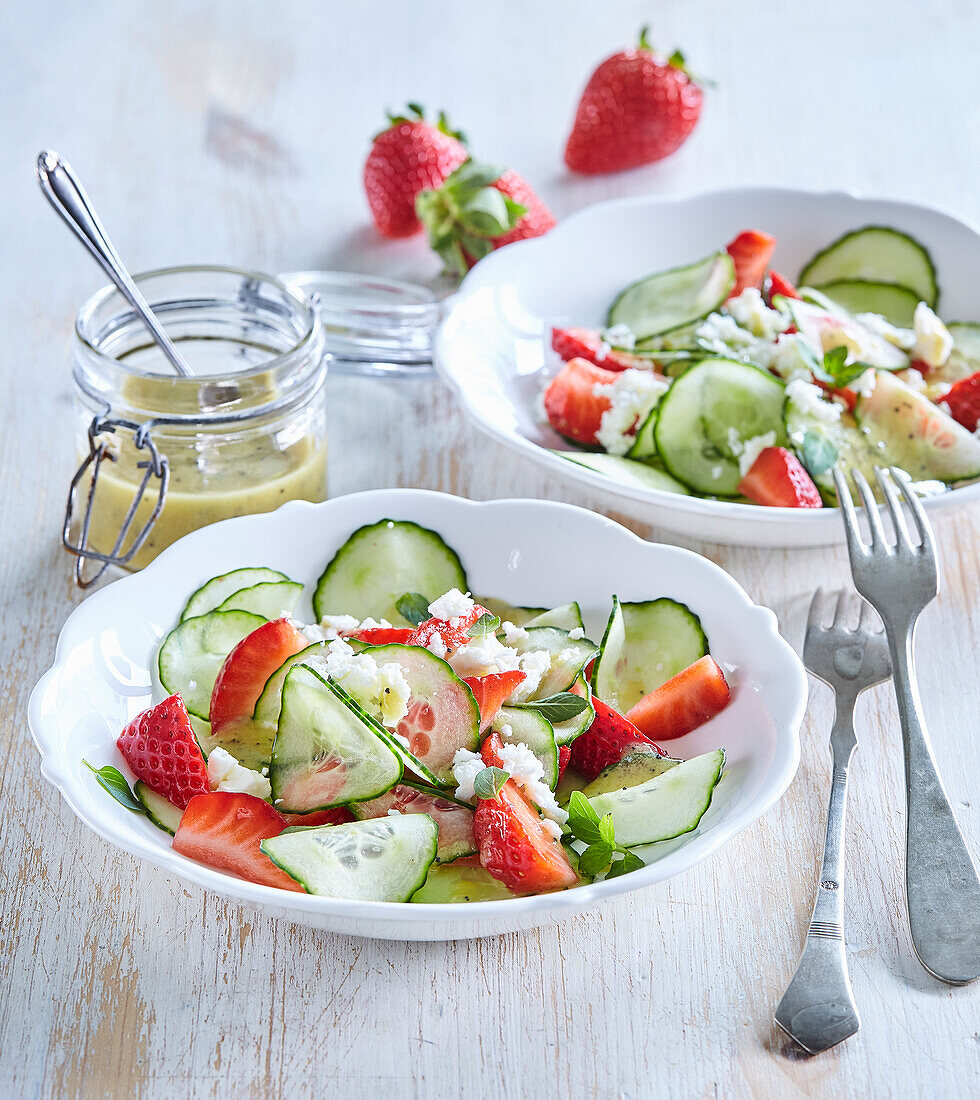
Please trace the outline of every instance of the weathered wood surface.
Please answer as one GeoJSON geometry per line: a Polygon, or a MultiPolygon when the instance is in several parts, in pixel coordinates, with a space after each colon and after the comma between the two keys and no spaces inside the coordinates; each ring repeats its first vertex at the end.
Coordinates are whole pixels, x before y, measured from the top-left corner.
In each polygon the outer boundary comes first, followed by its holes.
{"type": "MultiPolygon", "coordinates": [[[[962,0],[756,5],[673,0],[661,3],[413,4],[74,4],[47,1],[8,9],[0,42],[3,158],[0,468],[0,1095],[16,1097],[302,1095],[695,1097],[976,1095],[980,1081],[980,990],[942,987],[913,961],[902,900],[903,786],[892,691],[879,687],[861,703],[849,830],[848,923],[853,984],[864,1022],[859,1036],[818,1059],[801,1058],[773,1028],[770,1013],[794,967],[811,900],[829,781],[829,692],[814,687],[799,774],[787,797],[760,822],[692,872],[552,929],[454,945],[383,943],[336,937],[268,919],[179,883],[99,843],[41,779],[25,723],[27,694],[51,659],[61,622],[79,600],[56,538],[71,461],[67,343],[73,312],[99,278],[47,209],[31,181],[33,155],[49,143],[81,171],[131,267],[214,260],[272,270],[324,266],[433,279],[438,267],[418,240],[383,245],[368,228],[359,183],[361,157],[385,107],[411,98],[451,108],[482,152],[526,171],[560,215],[609,195],[690,190],[739,181],[849,187],[929,201],[980,221],[979,8],[962,0]],[[588,66],[653,15],[657,41],[684,44],[695,67],[719,80],[695,139],[669,163],[619,177],[575,181],[560,171],[560,143],[588,66]]],[[[332,382],[332,492],[405,484],[480,497],[531,495],[602,505],[537,472],[470,430],[442,385],[332,382]]],[[[939,760],[964,830],[980,849],[977,737],[978,513],[943,522],[945,590],[921,622],[921,682],[939,760]]],[[[798,645],[810,592],[846,580],[842,554],[699,547],[778,613],[787,637],[798,645]]]]}

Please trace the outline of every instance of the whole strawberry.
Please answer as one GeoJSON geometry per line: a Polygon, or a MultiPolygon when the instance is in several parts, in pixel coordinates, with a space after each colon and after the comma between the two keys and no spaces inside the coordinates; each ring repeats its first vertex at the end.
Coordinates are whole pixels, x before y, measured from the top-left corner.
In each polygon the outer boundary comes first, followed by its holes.
{"type": "Polygon", "coordinates": [[[420,192],[416,201],[417,215],[427,229],[430,245],[443,259],[450,273],[462,275],[480,259],[494,250],[512,242],[542,235],[554,226],[556,220],[530,185],[518,173],[467,160],[440,187],[420,192]]]}
{"type": "Polygon", "coordinates": [[[400,116],[389,115],[390,126],[375,137],[364,167],[364,185],[374,222],[383,235],[394,238],[409,236],[422,229],[415,211],[415,198],[421,190],[440,186],[457,166],[467,159],[463,136],[449,127],[444,113],[440,113],[436,126],[425,120],[423,110],[418,104],[408,104],[408,114],[400,116]]]}
{"type": "Polygon", "coordinates": [[[686,70],[683,55],[677,50],[668,59],[654,52],[647,39],[648,27],[643,27],[638,47],[621,51],[602,62],[592,75],[581,97],[572,130],[565,148],[565,163],[574,171],[586,174],[599,174],[618,171],[657,161],[675,151],[689,136],[700,116],[703,96],[702,89],[686,70]]]}

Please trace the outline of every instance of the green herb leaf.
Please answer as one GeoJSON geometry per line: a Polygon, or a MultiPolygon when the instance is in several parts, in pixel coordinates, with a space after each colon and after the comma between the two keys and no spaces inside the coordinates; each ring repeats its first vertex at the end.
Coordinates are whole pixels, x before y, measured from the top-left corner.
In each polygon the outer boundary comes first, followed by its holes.
{"type": "Polygon", "coordinates": [[[587,844],[599,842],[603,839],[600,830],[599,816],[588,800],[580,791],[575,791],[571,796],[568,807],[568,829],[575,838],[587,844]]]}
{"type": "Polygon", "coordinates": [[[813,430],[807,430],[804,435],[801,447],[801,455],[803,464],[811,475],[815,477],[831,469],[837,462],[839,455],[838,447],[829,439],[820,433],[813,430]]]}
{"type": "Polygon", "coordinates": [[[422,595],[416,592],[407,592],[397,599],[396,606],[399,613],[415,628],[430,617],[428,606],[429,601],[422,595]]]}
{"type": "Polygon", "coordinates": [[[129,810],[135,812],[145,814],[145,809],[133,793],[124,777],[114,766],[108,765],[98,769],[83,759],[83,763],[96,775],[99,785],[105,790],[120,804],[129,810]]]}
{"type": "Polygon", "coordinates": [[[634,853],[628,850],[624,850],[621,858],[612,863],[605,876],[607,880],[609,879],[641,869],[645,866],[644,862],[634,853]]]}
{"type": "Polygon", "coordinates": [[[827,351],[823,356],[822,361],[815,361],[809,364],[816,378],[823,382],[836,388],[843,388],[853,381],[869,369],[869,365],[860,361],[847,362],[848,350],[845,346],[838,346],[827,351]]]}
{"type": "Polygon", "coordinates": [[[540,700],[518,705],[524,708],[537,710],[545,718],[553,724],[565,722],[581,714],[588,706],[587,700],[581,696],[570,692],[561,692],[540,700]]]}
{"type": "Polygon", "coordinates": [[[599,832],[603,841],[610,845],[616,846],[613,818],[611,813],[608,813],[599,820],[599,832]]]}
{"type": "Polygon", "coordinates": [[[494,767],[487,767],[477,774],[474,781],[474,790],[477,797],[488,800],[496,798],[510,777],[507,771],[494,767]]]}
{"type": "Polygon", "coordinates": [[[579,861],[579,867],[584,874],[593,877],[607,869],[615,851],[614,845],[600,841],[588,846],[581,855],[579,861]]]}
{"type": "Polygon", "coordinates": [[[468,636],[474,638],[485,637],[496,632],[501,625],[499,617],[486,611],[468,630],[468,636]]]}

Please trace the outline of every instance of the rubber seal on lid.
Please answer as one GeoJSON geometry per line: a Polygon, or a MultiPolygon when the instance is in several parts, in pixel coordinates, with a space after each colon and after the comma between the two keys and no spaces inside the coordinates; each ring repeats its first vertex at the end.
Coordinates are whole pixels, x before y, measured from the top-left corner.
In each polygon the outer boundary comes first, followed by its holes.
{"type": "Polygon", "coordinates": [[[343,272],[303,271],[281,274],[279,279],[307,295],[319,313],[327,352],[330,356],[330,370],[335,373],[381,377],[421,377],[432,373],[432,349],[435,332],[441,318],[440,298],[427,287],[382,277],[343,272]]]}

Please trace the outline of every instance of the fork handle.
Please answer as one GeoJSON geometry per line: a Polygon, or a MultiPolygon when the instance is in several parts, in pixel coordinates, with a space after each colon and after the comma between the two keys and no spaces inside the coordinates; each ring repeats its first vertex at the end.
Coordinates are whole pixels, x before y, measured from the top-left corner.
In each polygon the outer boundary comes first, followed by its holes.
{"type": "Polygon", "coordinates": [[[860,1022],[849,981],[843,926],[843,854],[849,762],[855,743],[853,724],[854,699],[838,698],[838,709],[832,734],[833,772],[824,853],[817,893],[803,951],[794,975],[775,1012],[776,1023],[812,1054],[825,1050],[859,1030],[860,1022]]]}
{"type": "Polygon", "coordinates": [[[901,638],[888,631],[891,644],[894,680],[903,735],[907,802],[906,873],[907,903],[912,941],[919,960],[935,977],[952,984],[964,984],[980,977],[980,881],[939,776],[931,749],[915,680],[913,649],[914,622],[901,638]]]}

